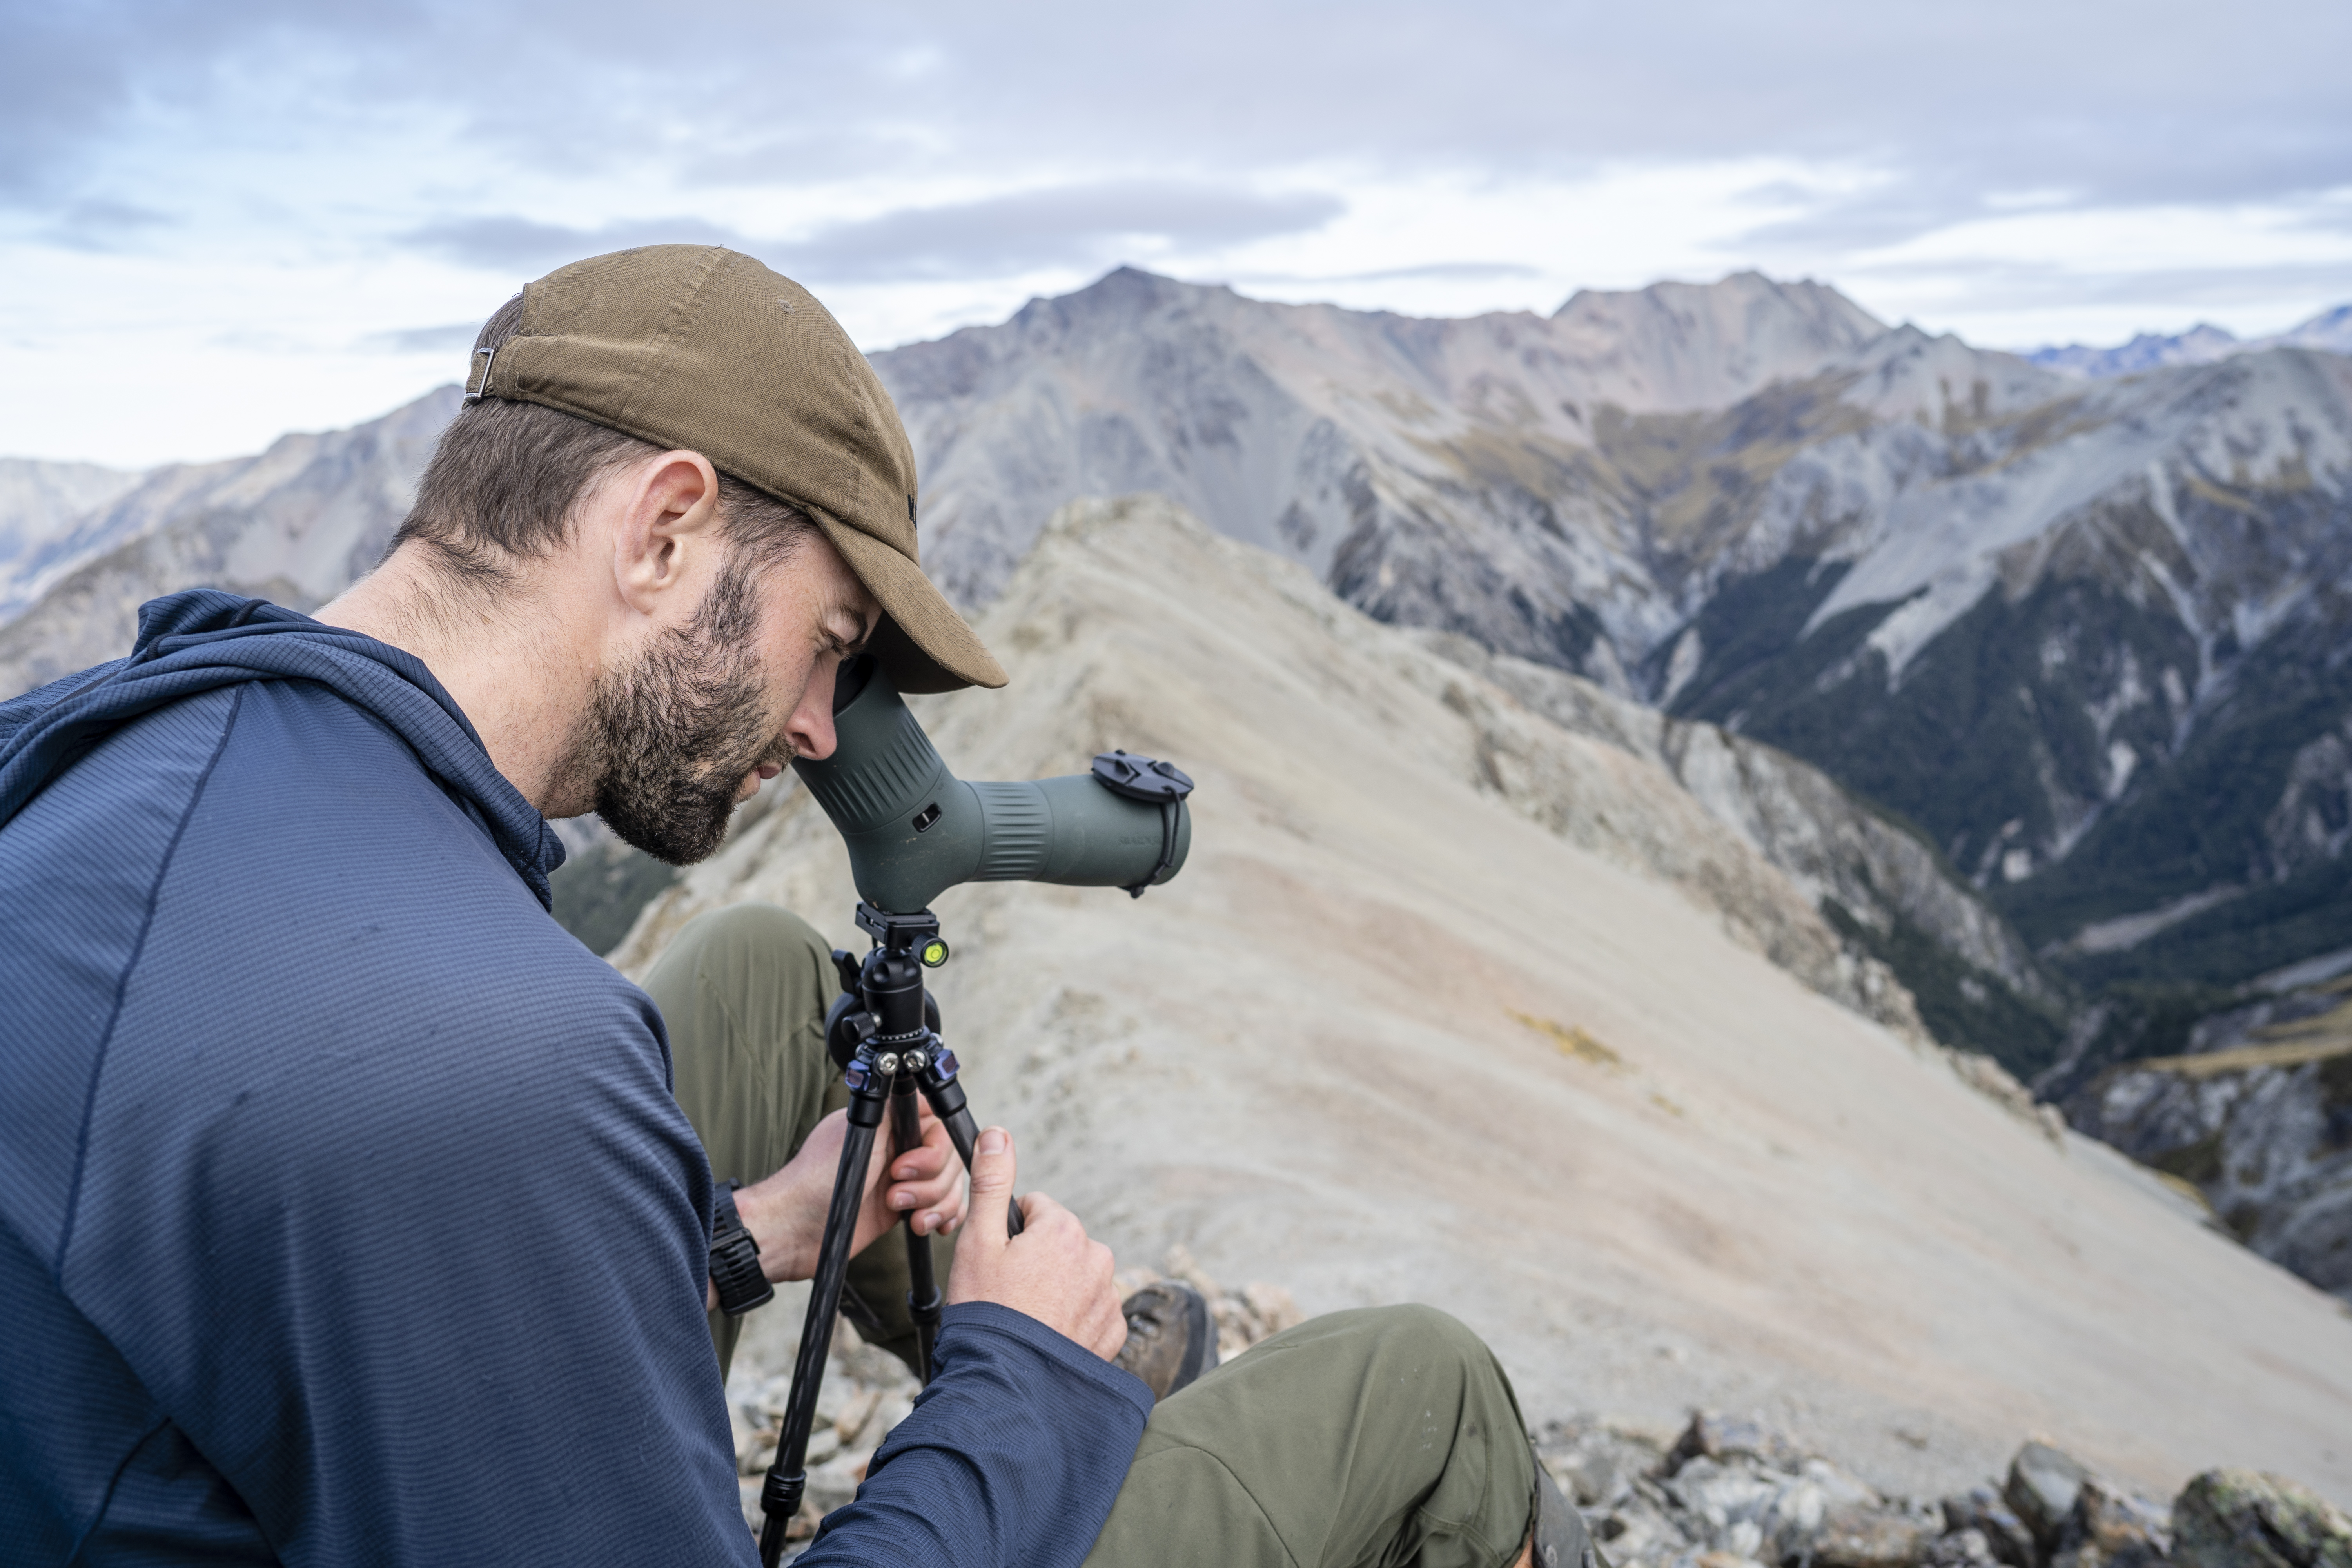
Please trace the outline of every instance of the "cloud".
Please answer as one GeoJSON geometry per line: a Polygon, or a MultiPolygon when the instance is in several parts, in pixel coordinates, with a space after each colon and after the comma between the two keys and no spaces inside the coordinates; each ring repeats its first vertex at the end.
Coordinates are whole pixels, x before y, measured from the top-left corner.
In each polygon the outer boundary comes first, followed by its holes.
{"type": "Polygon", "coordinates": [[[1345,210],[1338,198],[1316,192],[1263,195],[1181,182],[1121,182],[1047,188],[965,203],[900,209],[863,220],[828,226],[797,241],[763,239],[694,216],[618,221],[594,228],[569,227],[507,215],[451,218],[419,226],[398,237],[402,242],[485,270],[537,273],[581,258],[635,246],[665,243],[722,244],[755,256],[794,276],[833,283],[1003,278],[1054,268],[1094,268],[1116,263],[1136,248],[1201,249],[1315,228],[1345,210]]]}
{"type": "Polygon", "coordinates": [[[1546,276],[1544,268],[1522,263],[1494,261],[1456,261],[1402,266],[1369,270],[1331,273],[1251,271],[1234,275],[1237,280],[1263,286],[1325,285],[1412,280],[1473,281],[1512,279],[1533,279],[1546,276]]]}
{"type": "Polygon", "coordinates": [[[401,354],[445,353],[453,355],[462,353],[472,346],[480,331],[481,322],[458,322],[435,326],[392,330],[364,335],[357,345],[365,352],[401,354]]]}
{"type": "Polygon", "coordinates": [[[1139,244],[1182,251],[1207,249],[1319,227],[1346,210],[1342,202],[1328,194],[1307,192],[1264,195],[1199,184],[1138,181],[1061,186],[952,205],[903,209],[862,221],[834,226],[795,244],[773,248],[779,264],[814,279],[836,281],[992,279],[1057,268],[1092,268],[1119,261],[1139,244]]]}
{"type": "Polygon", "coordinates": [[[758,246],[728,228],[694,216],[614,222],[592,229],[550,225],[510,215],[446,219],[417,227],[397,237],[402,242],[485,270],[535,275],[573,260],[634,247],[659,244],[718,244],[756,253],[758,246]]]}
{"type": "Polygon", "coordinates": [[[1596,159],[1870,158],[1908,179],[1984,191],[2063,186],[2095,202],[2238,200],[2326,188],[2352,165],[2352,110],[2337,63],[2352,51],[2352,10],[2338,0],[2146,0],[2125,18],[2110,0],[1983,0],[1964,8],[1817,0],[1791,8],[1684,0],[1651,6],[1503,0],[1440,8],[1409,0],[1201,0],[1182,16],[1054,0],[956,8],[895,0],[816,11],[752,0],[709,0],[694,29],[659,29],[622,0],[215,0],[204,5],[80,0],[71,5],[18,6],[0,63],[0,186],[51,188],[156,102],[201,108],[242,136],[268,124],[313,141],[362,114],[455,124],[476,147],[527,166],[587,172],[665,165],[672,181],[779,185],[864,174],[989,175],[1017,184],[1051,164],[1181,169],[1214,183],[1338,158],[1403,171],[1438,168],[1555,174],[1596,159]]]}
{"type": "Polygon", "coordinates": [[[1963,258],[1876,266],[1856,278],[1940,282],[1961,279],[1977,293],[1996,295],[2013,310],[2116,305],[2153,305],[2176,310],[2232,305],[2264,297],[2352,296],[2352,261],[2284,262],[2272,264],[2154,267],[2133,270],[2105,269],[2094,272],[2050,265],[2029,265],[2000,258],[1963,258]]]}
{"type": "Polygon", "coordinates": [[[110,252],[123,249],[149,232],[173,226],[178,221],[167,215],[138,205],[101,199],[78,201],[68,205],[40,232],[48,242],[68,249],[90,252],[110,252]]]}
{"type": "MultiPolygon", "coordinates": [[[[0,48],[0,195],[27,203],[71,198],[81,174],[139,115],[205,105],[243,87],[235,66],[280,65],[288,55],[329,51],[350,58],[416,30],[418,6],[407,0],[209,0],[203,4],[153,5],[133,0],[79,0],[68,5],[16,4],[6,11],[6,48],[0,48]]],[[[285,100],[256,99],[241,106],[249,124],[268,120],[274,110],[297,117],[314,107],[299,66],[287,73],[285,100]]]]}

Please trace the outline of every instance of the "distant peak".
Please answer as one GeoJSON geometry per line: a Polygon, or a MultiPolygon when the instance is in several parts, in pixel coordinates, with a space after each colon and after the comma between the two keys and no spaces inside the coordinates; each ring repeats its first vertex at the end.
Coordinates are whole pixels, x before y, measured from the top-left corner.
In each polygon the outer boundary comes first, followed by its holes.
{"type": "Polygon", "coordinates": [[[1809,278],[1791,280],[1776,279],[1755,268],[1734,271],[1711,283],[1696,283],[1664,279],[1637,289],[1615,290],[1580,289],[1552,314],[1555,321],[1583,315],[1615,315],[1629,308],[1675,308],[1716,301],[1774,301],[1790,311],[1837,322],[1843,334],[1856,343],[1885,331],[1886,326],[1833,287],[1809,278]]]}

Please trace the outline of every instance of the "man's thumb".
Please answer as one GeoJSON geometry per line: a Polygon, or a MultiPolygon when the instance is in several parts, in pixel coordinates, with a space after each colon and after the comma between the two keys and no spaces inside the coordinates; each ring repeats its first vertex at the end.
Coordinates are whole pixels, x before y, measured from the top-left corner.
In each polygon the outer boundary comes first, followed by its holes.
{"type": "Polygon", "coordinates": [[[982,1131],[975,1141],[971,1173],[971,1226],[984,1226],[988,1235],[1006,1235],[1005,1206],[1015,1181],[1016,1159],[1010,1133],[1001,1127],[992,1126],[982,1131]]]}

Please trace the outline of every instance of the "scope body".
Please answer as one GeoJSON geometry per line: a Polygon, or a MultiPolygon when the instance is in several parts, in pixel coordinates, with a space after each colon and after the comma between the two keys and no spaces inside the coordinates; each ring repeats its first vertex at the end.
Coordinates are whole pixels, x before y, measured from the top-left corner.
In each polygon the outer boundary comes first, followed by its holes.
{"type": "Polygon", "coordinates": [[[1161,805],[1121,795],[1091,773],[1034,781],[973,782],[954,777],[892,684],[868,656],[843,666],[835,693],[835,751],[824,761],[799,759],[792,765],[845,839],[858,893],[877,910],[906,913],[925,909],[940,891],[963,881],[1032,880],[1068,885],[1137,888],[1171,879],[1186,861],[1191,834],[1189,806],[1181,798],[1161,805]]]}

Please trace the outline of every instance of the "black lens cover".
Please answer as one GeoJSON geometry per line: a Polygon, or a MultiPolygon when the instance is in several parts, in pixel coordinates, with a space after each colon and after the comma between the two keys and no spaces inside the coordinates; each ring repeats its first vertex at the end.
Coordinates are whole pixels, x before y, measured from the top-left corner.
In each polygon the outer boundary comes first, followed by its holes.
{"type": "Polygon", "coordinates": [[[1091,773],[1103,785],[1123,797],[1151,804],[1165,804],[1182,801],[1194,788],[1193,781],[1171,763],[1117,750],[1094,757],[1091,773]]]}

